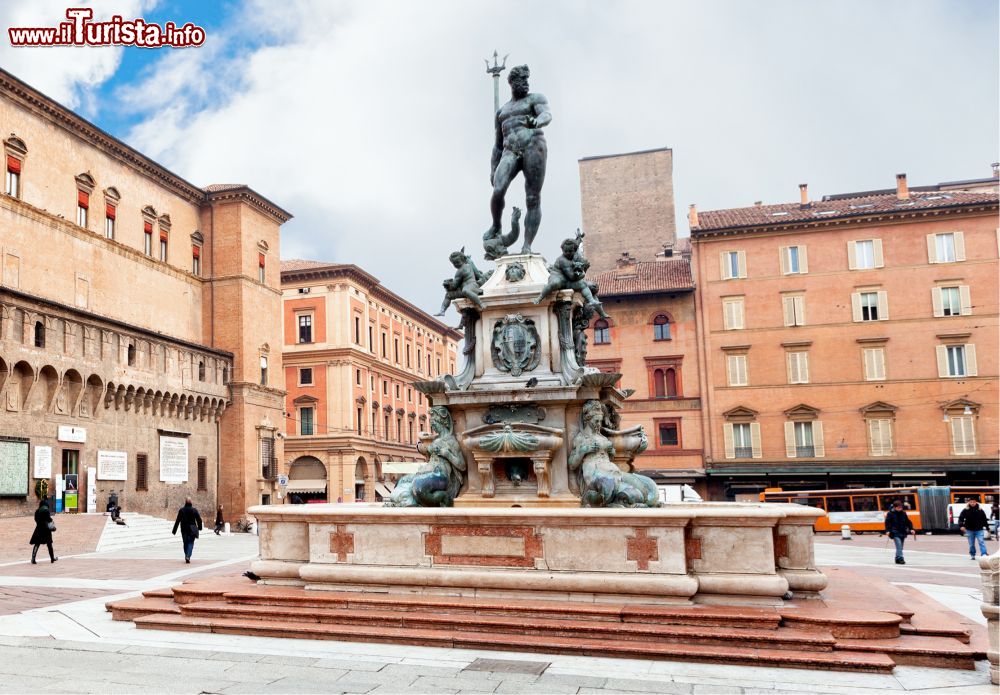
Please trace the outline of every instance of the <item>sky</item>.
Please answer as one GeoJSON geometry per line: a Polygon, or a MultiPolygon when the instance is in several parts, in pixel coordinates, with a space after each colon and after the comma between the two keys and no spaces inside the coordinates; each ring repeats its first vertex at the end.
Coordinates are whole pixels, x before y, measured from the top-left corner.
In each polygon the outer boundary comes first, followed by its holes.
{"type": "MultiPolygon", "coordinates": [[[[895,173],[906,172],[911,185],[987,176],[998,156],[998,8],[993,0],[757,0],[507,0],[501,3],[476,0],[308,0],[203,2],[195,0],[102,0],[92,5],[98,18],[116,13],[158,22],[195,23],[207,30],[204,46],[184,49],[96,48],[13,48],[0,39],[0,65],[195,184],[245,183],[295,215],[282,229],[281,256],[358,264],[396,292],[431,312],[440,305],[442,279],[452,274],[447,254],[463,246],[481,261],[480,240],[489,223],[489,166],[493,135],[493,86],[483,61],[497,49],[509,65],[530,64],[532,89],[547,96],[554,118],[546,130],[549,155],[536,250],[554,260],[560,241],[580,227],[579,158],[663,147],[673,148],[677,233],[687,235],[687,204],[705,210],[798,200],[798,183],[808,183],[811,196],[894,186],[895,173]]],[[[2,26],[52,26],[64,17],[67,0],[24,0],[0,4],[2,26]]],[[[509,192],[507,206],[524,204],[520,176],[509,192]]]]}

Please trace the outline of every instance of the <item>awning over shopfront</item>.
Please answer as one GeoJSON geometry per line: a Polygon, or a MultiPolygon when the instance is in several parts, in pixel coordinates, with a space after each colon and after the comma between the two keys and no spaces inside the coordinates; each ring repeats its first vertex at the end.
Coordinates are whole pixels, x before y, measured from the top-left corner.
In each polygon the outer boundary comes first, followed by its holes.
{"type": "Polygon", "coordinates": [[[390,461],[386,461],[381,463],[381,468],[383,475],[404,475],[416,473],[422,464],[421,462],[390,461]]]}
{"type": "Polygon", "coordinates": [[[378,482],[375,482],[375,488],[377,493],[383,498],[387,498],[391,495],[391,491],[382,483],[378,482]]]}
{"type": "Polygon", "coordinates": [[[321,480],[317,479],[297,479],[295,480],[289,480],[286,488],[287,492],[325,492],[327,485],[326,479],[321,480]]]}

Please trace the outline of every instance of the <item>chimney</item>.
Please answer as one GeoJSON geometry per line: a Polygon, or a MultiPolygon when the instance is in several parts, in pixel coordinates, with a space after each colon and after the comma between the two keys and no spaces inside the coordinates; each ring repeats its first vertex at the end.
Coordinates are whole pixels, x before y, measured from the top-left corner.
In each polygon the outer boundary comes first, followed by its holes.
{"type": "Polygon", "coordinates": [[[991,164],[992,170],[992,174],[994,178],[1000,178],[1000,162],[995,162],[991,164]]]}
{"type": "Polygon", "coordinates": [[[896,175],[897,200],[906,200],[910,198],[907,182],[906,173],[900,173],[896,175]]]}
{"type": "Polygon", "coordinates": [[[810,206],[808,195],[808,183],[799,184],[800,196],[800,208],[806,208],[810,206]]]}
{"type": "Polygon", "coordinates": [[[761,207],[762,205],[762,200],[756,200],[758,201],[754,201],[754,206],[757,207],[761,207]]]}
{"type": "Polygon", "coordinates": [[[692,228],[696,228],[699,226],[698,215],[697,209],[695,204],[690,204],[689,207],[688,217],[689,227],[692,228]]]}
{"type": "Polygon", "coordinates": [[[616,261],[616,265],[621,274],[625,275],[636,274],[637,259],[631,256],[630,251],[623,251],[620,256],[616,261]]]}

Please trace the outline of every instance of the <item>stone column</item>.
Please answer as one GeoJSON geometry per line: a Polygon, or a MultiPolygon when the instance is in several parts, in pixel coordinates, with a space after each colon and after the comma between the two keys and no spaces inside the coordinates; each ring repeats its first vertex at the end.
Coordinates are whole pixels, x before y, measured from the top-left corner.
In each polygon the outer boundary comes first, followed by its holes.
{"type": "Polygon", "coordinates": [[[982,583],[983,602],[981,606],[982,611],[987,620],[987,630],[989,642],[987,656],[990,666],[990,677],[993,684],[1000,684],[1000,551],[987,557],[981,557],[979,561],[982,583]]]}

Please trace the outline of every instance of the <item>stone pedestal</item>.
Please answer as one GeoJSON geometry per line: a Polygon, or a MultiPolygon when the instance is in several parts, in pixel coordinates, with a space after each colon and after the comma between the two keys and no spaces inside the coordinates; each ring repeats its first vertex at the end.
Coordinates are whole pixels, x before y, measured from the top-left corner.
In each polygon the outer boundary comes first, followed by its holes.
{"type": "Polygon", "coordinates": [[[981,571],[983,600],[981,607],[983,614],[987,620],[987,628],[989,643],[987,657],[989,661],[991,682],[995,684],[1000,683],[1000,552],[986,557],[980,557],[979,566],[981,571]]]}

